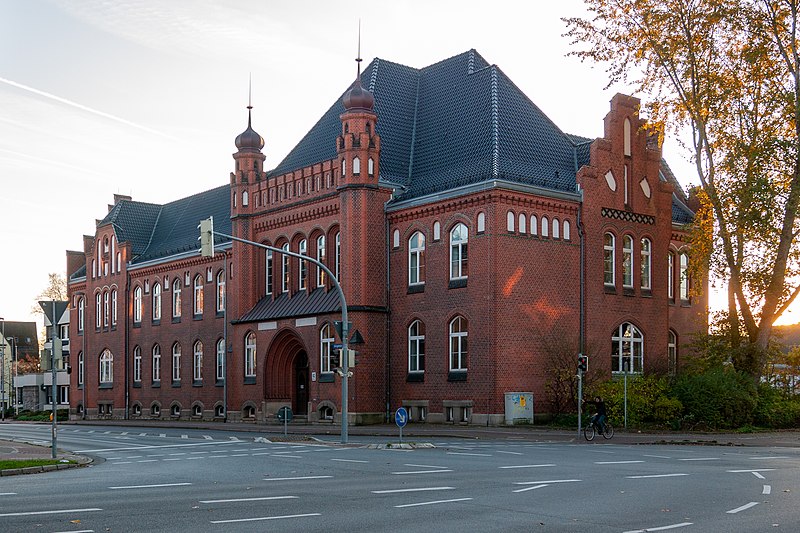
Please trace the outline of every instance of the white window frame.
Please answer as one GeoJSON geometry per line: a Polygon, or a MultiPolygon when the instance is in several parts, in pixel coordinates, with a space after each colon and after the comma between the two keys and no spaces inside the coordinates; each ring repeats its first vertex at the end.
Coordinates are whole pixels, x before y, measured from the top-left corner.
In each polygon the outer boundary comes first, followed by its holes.
{"type": "Polygon", "coordinates": [[[154,282],[152,289],[152,321],[160,321],[162,313],[162,295],[161,286],[159,282],[154,282]]]}
{"type": "Polygon", "coordinates": [[[96,328],[99,329],[102,327],[102,293],[98,292],[95,294],[96,312],[96,328]]]}
{"type": "Polygon", "coordinates": [[[671,251],[668,254],[668,299],[673,300],[675,296],[674,287],[675,265],[675,253],[671,251]]]}
{"type": "Polygon", "coordinates": [[[689,287],[690,283],[689,278],[689,258],[687,253],[682,252],[679,257],[679,296],[682,301],[689,301],[689,287]]]}
{"type": "Polygon", "coordinates": [[[518,216],[518,223],[519,235],[523,235],[527,233],[526,225],[527,217],[524,213],[520,213],[518,216]]]}
{"type": "Polygon", "coordinates": [[[113,355],[110,350],[106,349],[100,354],[99,367],[99,383],[106,385],[113,384],[113,355]]]}
{"type": "Polygon", "coordinates": [[[204,288],[203,277],[201,274],[197,274],[194,278],[193,285],[193,314],[200,317],[203,313],[204,301],[204,288]]]}
{"type": "Polygon", "coordinates": [[[562,236],[565,241],[567,241],[571,240],[570,229],[571,231],[570,221],[565,219],[563,222],[563,229],[562,236]]]}
{"type": "Polygon", "coordinates": [[[616,236],[610,232],[605,232],[603,238],[603,245],[604,285],[610,287],[615,287],[615,282],[616,236]]]}
{"type": "Polygon", "coordinates": [[[334,272],[337,280],[341,282],[340,268],[341,270],[341,243],[340,232],[337,232],[335,238],[335,270],[334,272]]]}
{"type": "Polygon", "coordinates": [[[142,362],[141,349],[138,345],[134,347],[133,356],[133,382],[141,382],[142,370],[142,362]]]}
{"type": "MultiPolygon", "coordinates": [[[[477,214],[476,225],[476,232],[481,233],[485,232],[485,224],[486,216],[485,212],[482,211],[477,214]]],[[[436,236],[433,240],[437,240],[436,236]]]]}
{"type": "Polygon", "coordinates": [[[640,243],[641,249],[640,248],[641,259],[640,257],[641,265],[641,288],[645,290],[650,290],[652,287],[651,264],[652,244],[649,238],[642,238],[640,243]]]}
{"type": "Polygon", "coordinates": [[[172,318],[180,318],[182,313],[182,300],[181,296],[182,288],[182,284],[180,278],[176,277],[172,284],[172,318]]]}
{"type": "Polygon", "coordinates": [[[559,239],[560,237],[560,222],[558,218],[553,218],[552,221],[551,225],[552,229],[552,238],[555,239],[559,239]]]}
{"type": "Polygon", "coordinates": [[[77,322],[78,333],[83,333],[85,325],[85,298],[81,296],[78,300],[77,311],[78,311],[77,322]]]}
{"type": "Polygon", "coordinates": [[[468,275],[468,264],[467,260],[468,244],[468,228],[462,223],[458,223],[450,230],[450,252],[449,256],[450,260],[450,280],[456,280],[467,279],[468,275]]]}
{"type": "Polygon", "coordinates": [[[426,245],[425,240],[425,236],[421,231],[417,231],[409,238],[408,245],[408,285],[424,285],[425,281],[425,251],[426,245]]]}
{"type": "Polygon", "coordinates": [[[225,311],[226,283],[225,274],[224,270],[219,270],[216,276],[216,313],[222,313],[225,311]]]}
{"type": "Polygon", "coordinates": [[[549,222],[547,217],[546,216],[542,216],[540,222],[541,237],[545,237],[545,238],[549,236],[549,222]]]}
{"type": "Polygon", "coordinates": [[[272,250],[265,250],[265,278],[266,287],[265,292],[267,296],[273,294],[273,286],[274,282],[273,275],[274,262],[273,261],[274,255],[272,250]]]}
{"type": "Polygon", "coordinates": [[[256,340],[256,336],[254,332],[249,332],[245,338],[245,348],[244,373],[245,377],[256,377],[256,353],[257,347],[256,340]]]}
{"type": "Polygon", "coordinates": [[[193,350],[193,381],[198,382],[202,381],[203,351],[203,343],[199,340],[194,343],[193,350]]]}
{"type": "Polygon", "coordinates": [[[515,224],[516,216],[514,212],[509,210],[507,213],[507,230],[510,234],[515,232],[515,224]]]}
{"type": "MultiPolygon", "coordinates": [[[[283,253],[285,254],[281,254],[282,267],[281,272],[281,292],[286,294],[289,290],[290,284],[290,255],[283,253]]],[[[289,251],[289,242],[284,243],[281,249],[284,251],[289,251]]]]}
{"type": "Polygon", "coordinates": [[[84,377],[85,367],[84,358],[84,354],[81,350],[78,355],[78,375],[77,377],[78,381],[78,385],[81,386],[84,384],[84,377]]]}
{"type": "Polygon", "coordinates": [[[529,223],[529,227],[530,235],[537,236],[538,234],[538,230],[537,219],[536,215],[532,214],[529,219],[530,225],[529,223]]]}
{"type": "MultiPolygon", "coordinates": [[[[298,264],[299,268],[298,275],[298,289],[301,291],[305,290],[307,286],[307,275],[308,265],[307,261],[298,258],[298,264]]],[[[307,239],[302,239],[299,243],[299,247],[298,252],[302,255],[307,255],[307,239]]]]}
{"type": "Polygon", "coordinates": [[[222,338],[217,341],[216,346],[216,361],[215,365],[216,371],[216,381],[223,381],[225,378],[225,340],[226,339],[222,338]]]}
{"type": "Polygon", "coordinates": [[[175,342],[172,346],[172,381],[177,382],[181,381],[181,357],[182,353],[181,346],[179,342],[175,342]]]}
{"type": "Polygon", "coordinates": [[[151,350],[152,362],[152,382],[161,382],[161,352],[159,344],[155,344],[151,350]]]}
{"type": "Polygon", "coordinates": [[[633,255],[633,244],[634,240],[631,236],[627,234],[623,236],[622,259],[623,288],[634,288],[633,273],[634,266],[633,255]]]}
{"type": "MultiPolygon", "coordinates": [[[[110,316],[110,295],[109,291],[103,291],[103,326],[107,328],[109,326],[110,316]]],[[[139,317],[139,321],[141,321],[141,317],[139,317]]]]}
{"type": "Polygon", "coordinates": [[[612,374],[620,374],[624,372],[624,366],[625,362],[629,362],[629,366],[628,373],[635,374],[642,374],[643,370],[644,352],[644,337],[641,331],[635,326],[629,322],[625,322],[615,329],[612,335],[612,359],[611,366],[612,374]]]}
{"type": "Polygon", "coordinates": [[[142,287],[138,286],[134,289],[133,308],[133,323],[141,323],[142,317],[142,287]]]}
{"type": "MultiPolygon", "coordinates": [[[[316,259],[322,263],[325,263],[326,249],[326,242],[325,235],[319,235],[316,240],[316,259]]],[[[317,269],[316,286],[320,288],[325,286],[327,274],[323,268],[318,266],[317,269]]]]}
{"type": "Polygon", "coordinates": [[[333,372],[333,346],[334,340],[333,329],[329,323],[325,323],[321,329],[320,327],[320,373],[329,374],[333,372]]]}
{"type": "Polygon", "coordinates": [[[419,320],[415,320],[408,328],[408,373],[424,373],[425,365],[425,326],[423,322],[419,320]]]}
{"type": "Polygon", "coordinates": [[[118,305],[117,290],[112,288],[111,295],[111,323],[112,327],[117,326],[117,313],[118,305]]]}
{"type": "Polygon", "coordinates": [[[458,372],[467,371],[467,367],[468,345],[467,341],[468,335],[468,322],[463,316],[458,316],[449,322],[449,370],[452,372],[458,372]]]}

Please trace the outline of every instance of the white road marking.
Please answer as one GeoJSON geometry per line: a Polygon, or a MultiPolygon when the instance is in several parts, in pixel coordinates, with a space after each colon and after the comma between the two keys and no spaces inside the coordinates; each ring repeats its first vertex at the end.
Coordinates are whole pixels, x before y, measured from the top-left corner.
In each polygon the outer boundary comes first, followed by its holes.
{"type": "Polygon", "coordinates": [[[17,493],[13,492],[7,492],[3,493],[0,493],[0,496],[6,496],[13,495],[17,495],[17,493]]]}
{"type": "Polygon", "coordinates": [[[646,475],[642,475],[626,476],[626,478],[631,479],[638,479],[657,478],[674,477],[685,476],[690,475],[685,473],[672,473],[670,474],[662,474],[646,475]]]}
{"type": "Polygon", "coordinates": [[[135,461],[138,463],[143,463],[156,462],[159,460],[155,459],[147,459],[143,460],[135,461]]]}
{"type": "Polygon", "coordinates": [[[94,530],[69,530],[71,531],[55,532],[56,533],[94,533],[94,530]]]}
{"type": "Polygon", "coordinates": [[[270,455],[270,452],[262,452],[260,453],[254,453],[251,455],[256,456],[270,455]]]}
{"type": "Polygon", "coordinates": [[[368,461],[364,460],[358,460],[340,459],[334,458],[329,460],[339,462],[358,463],[368,463],[368,461]]]}
{"type": "MultiPolygon", "coordinates": [[[[148,457],[162,457],[166,456],[166,454],[148,454],[148,457]]],[[[203,452],[201,453],[205,453],[207,452],[203,452]]]]}
{"type": "Polygon", "coordinates": [[[420,506],[429,505],[459,502],[466,501],[470,501],[474,498],[460,498],[458,499],[444,500],[425,502],[410,504],[396,505],[395,508],[403,508],[420,506]]]}
{"type": "Polygon", "coordinates": [[[129,432],[125,431],[126,432],[121,432],[120,435],[125,436],[123,435],[128,435],[129,432]]]}
{"type": "Polygon", "coordinates": [[[504,451],[497,451],[496,453],[507,454],[520,455],[524,455],[520,452],[504,451]]]}
{"type": "Polygon", "coordinates": [[[531,468],[548,467],[552,467],[557,466],[554,464],[533,464],[529,465],[521,465],[501,466],[497,468],[504,469],[516,469],[531,468]]]}
{"type": "Polygon", "coordinates": [[[182,439],[187,439],[189,438],[188,434],[183,434],[179,437],[182,439]]]}
{"type": "Polygon", "coordinates": [[[112,463],[113,465],[130,464],[133,462],[131,461],[122,461],[120,462],[116,462],[112,463]]]}
{"type": "Polygon", "coordinates": [[[8,513],[0,514],[0,517],[15,516],[23,516],[42,515],[49,514],[72,513],[83,512],[100,511],[104,510],[100,508],[84,508],[82,509],[66,509],[60,510],[38,511],[24,512],[8,513]]]}
{"type": "Polygon", "coordinates": [[[746,510],[755,506],[760,502],[751,502],[749,503],[734,509],[725,512],[728,514],[733,514],[746,510]]]}
{"type": "Polygon", "coordinates": [[[129,456],[125,458],[127,459],[135,459],[143,457],[143,456],[139,455],[141,456],[129,456]]]}
{"type": "Polygon", "coordinates": [[[241,519],[210,521],[210,523],[215,524],[234,523],[243,522],[260,521],[273,520],[286,519],[307,517],[318,516],[322,515],[319,513],[310,513],[308,514],[287,515],[279,516],[261,517],[241,519]]]}
{"type": "Polygon", "coordinates": [[[727,470],[728,473],[745,473],[762,472],[766,472],[773,471],[776,469],[744,469],[740,470],[727,470]]]}
{"type": "Polygon", "coordinates": [[[242,453],[240,454],[231,454],[231,457],[244,457],[249,455],[250,454],[242,453]]]}
{"type": "Polygon", "coordinates": [[[209,435],[203,435],[203,438],[206,440],[214,440],[212,439],[214,438],[209,435]]]}
{"type": "Polygon", "coordinates": [[[115,490],[150,488],[175,487],[173,486],[188,486],[193,484],[189,482],[182,482],[180,483],[159,484],[145,485],[121,486],[116,486],[108,487],[110,490],[115,490]]]}
{"type": "Polygon", "coordinates": [[[428,465],[418,464],[404,464],[404,466],[410,467],[425,468],[440,469],[444,469],[447,467],[441,466],[428,465]]]}
{"type": "Polygon", "coordinates": [[[442,473],[453,472],[449,469],[442,469],[440,470],[436,470],[414,471],[405,471],[391,472],[391,474],[396,475],[404,475],[423,474],[438,473],[442,473]]]}
{"type": "Polygon", "coordinates": [[[778,459],[787,459],[791,457],[786,456],[763,456],[765,457],[753,456],[755,457],[751,457],[748,459],[755,460],[778,459]]]}
{"type": "Polygon", "coordinates": [[[308,476],[294,477],[272,478],[264,478],[264,481],[280,481],[301,480],[324,479],[332,478],[334,476],[326,475],[322,475],[318,476],[308,476]]]}
{"type": "Polygon", "coordinates": [[[147,436],[147,434],[145,433],[139,433],[138,436],[143,437],[147,436]]]}
{"type": "Polygon", "coordinates": [[[188,452],[191,454],[205,454],[210,453],[207,451],[197,451],[193,452],[188,452]]]}
{"type": "Polygon", "coordinates": [[[627,460],[623,461],[600,461],[593,463],[599,465],[621,464],[626,464],[643,463],[646,461],[640,460],[627,460]]]}
{"type": "Polygon", "coordinates": [[[759,479],[765,479],[765,476],[764,476],[758,472],[753,471],[752,474],[759,479]]]}
{"type": "Polygon", "coordinates": [[[179,452],[177,453],[171,453],[168,455],[173,456],[177,456],[186,455],[186,452],[179,452]]]}
{"type": "Polygon", "coordinates": [[[541,481],[519,482],[514,482],[514,484],[519,485],[527,485],[548,484],[559,483],[578,482],[583,481],[578,479],[562,479],[560,480],[547,480],[541,481]]]}
{"type": "Polygon", "coordinates": [[[272,456],[279,458],[292,458],[299,459],[303,458],[301,456],[289,455],[277,455],[277,454],[272,456]]]}
{"type": "Polygon", "coordinates": [[[656,458],[671,459],[671,457],[667,456],[657,455],[653,455],[643,454],[644,457],[656,458]]]}
{"type": "Polygon", "coordinates": [[[694,524],[689,522],[680,523],[671,525],[650,528],[635,530],[628,531],[624,533],[643,533],[650,532],[661,531],[683,527],[692,525],[694,524]]]}
{"type": "Polygon", "coordinates": [[[297,499],[299,496],[290,496],[285,496],[256,497],[250,498],[227,499],[209,500],[199,500],[199,503],[209,504],[216,503],[246,502],[253,501],[277,500],[290,499],[297,499]]]}
{"type": "Polygon", "coordinates": [[[456,452],[448,452],[445,454],[450,455],[455,455],[472,456],[491,457],[491,454],[478,453],[456,452]]]}
{"type": "Polygon", "coordinates": [[[187,460],[201,460],[205,458],[201,457],[198,457],[194,456],[196,457],[190,457],[184,458],[187,460]]]}
{"type": "Polygon", "coordinates": [[[77,450],[72,453],[91,453],[110,452],[133,451],[138,451],[155,449],[174,448],[196,447],[200,446],[217,445],[222,446],[231,443],[227,442],[199,442],[201,443],[178,444],[156,445],[150,445],[118,448],[92,449],[77,450]]]}
{"type": "Polygon", "coordinates": [[[767,495],[771,494],[771,486],[769,485],[763,485],[762,495],[767,495]]]}
{"type": "Polygon", "coordinates": [[[546,484],[538,484],[540,485],[535,485],[528,487],[527,487],[520,489],[514,490],[511,492],[515,493],[519,493],[537,489],[549,486],[546,484]]]}
{"type": "Polygon", "coordinates": [[[210,458],[227,458],[230,456],[228,455],[211,455],[207,457],[210,458]]]}
{"type": "Polygon", "coordinates": [[[370,491],[374,494],[386,494],[401,493],[414,492],[429,491],[450,490],[454,490],[454,487],[425,487],[423,488],[416,488],[396,489],[378,490],[370,491]]]}
{"type": "Polygon", "coordinates": [[[680,461],[703,461],[720,460],[720,458],[716,457],[709,457],[705,458],[687,458],[677,459],[680,461]]]}
{"type": "Polygon", "coordinates": [[[184,459],[182,458],[165,458],[167,459],[163,459],[163,461],[179,461],[184,459]]]}
{"type": "Polygon", "coordinates": [[[164,438],[166,437],[166,434],[165,433],[161,433],[160,435],[159,433],[159,437],[164,438]]]}

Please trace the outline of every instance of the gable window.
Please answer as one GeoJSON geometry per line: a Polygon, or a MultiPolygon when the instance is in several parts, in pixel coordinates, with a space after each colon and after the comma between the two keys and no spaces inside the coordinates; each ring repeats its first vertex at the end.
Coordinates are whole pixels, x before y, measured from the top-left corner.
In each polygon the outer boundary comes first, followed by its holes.
{"type": "Polygon", "coordinates": [[[674,301],[674,286],[675,264],[675,255],[673,252],[669,252],[668,257],[668,298],[674,301]]]}
{"type": "Polygon", "coordinates": [[[604,284],[607,286],[615,286],[615,236],[611,233],[604,233],[604,248],[603,246],[604,253],[604,284]]]}
{"type": "Polygon", "coordinates": [[[347,160],[343,159],[341,161],[341,176],[343,179],[346,175],[346,161],[347,160]]]}
{"type": "MultiPolygon", "coordinates": [[[[316,240],[316,258],[320,263],[325,263],[325,248],[326,244],[324,235],[319,235],[316,240]]],[[[326,283],[326,273],[324,269],[318,266],[317,270],[316,287],[324,287],[326,283]]]]}
{"type": "Polygon", "coordinates": [[[333,350],[332,348],[334,340],[332,329],[330,324],[326,323],[320,330],[320,373],[332,373],[335,365],[333,358],[333,350]]]}
{"type": "Polygon", "coordinates": [[[441,226],[439,221],[435,221],[433,225],[433,240],[436,241],[440,240],[441,236],[441,226]]]}
{"type": "Polygon", "coordinates": [[[197,382],[202,381],[203,351],[203,345],[201,341],[197,341],[194,345],[193,354],[193,381],[197,382]]]}
{"type": "Polygon", "coordinates": [[[225,339],[218,339],[216,346],[216,361],[215,365],[216,371],[216,380],[220,381],[224,380],[225,376],[225,339]]]}
{"type": "Polygon", "coordinates": [[[203,280],[202,276],[198,274],[194,279],[193,292],[194,296],[193,301],[193,315],[202,315],[203,311],[204,298],[203,297],[203,280]]]}
{"type": "Polygon", "coordinates": [[[249,332],[245,339],[245,350],[244,373],[246,378],[250,377],[255,378],[256,374],[256,337],[254,332],[249,332]]]}
{"type": "Polygon", "coordinates": [[[415,285],[424,284],[425,280],[425,235],[418,231],[413,234],[409,240],[409,285],[415,285]]]}
{"type": "Polygon", "coordinates": [[[393,248],[399,248],[400,244],[400,233],[399,229],[395,229],[393,232],[393,248]]]}
{"type": "Polygon", "coordinates": [[[113,384],[113,354],[107,349],[102,352],[100,357],[99,374],[99,380],[101,385],[106,385],[113,384]]]}
{"type": "Polygon", "coordinates": [[[679,296],[682,301],[689,301],[689,259],[687,253],[681,253],[679,259],[680,259],[679,272],[679,296]]]}
{"type": "Polygon", "coordinates": [[[133,310],[133,319],[134,323],[140,323],[142,318],[142,287],[138,286],[134,289],[133,310]]]}
{"type": "Polygon", "coordinates": [[[249,205],[249,196],[248,191],[243,191],[242,196],[242,206],[245,207],[249,205]]]}
{"type": "Polygon", "coordinates": [[[631,373],[642,373],[643,367],[643,338],[642,334],[637,327],[630,323],[622,323],[612,334],[612,347],[611,351],[612,357],[612,373],[630,372],[631,373]]]}
{"type": "Polygon", "coordinates": [[[111,325],[116,327],[117,321],[117,290],[112,288],[111,295],[111,325]]]}
{"type": "Polygon", "coordinates": [[[226,282],[223,269],[216,274],[216,312],[220,313],[224,312],[225,308],[226,288],[226,282]]]}
{"type": "MultiPolygon", "coordinates": [[[[307,263],[305,260],[299,259],[298,287],[301,291],[306,289],[307,271],[307,263]]],[[[302,239],[299,244],[299,253],[303,255],[307,255],[307,239],[302,239]]]]}
{"type": "Polygon", "coordinates": [[[133,353],[133,382],[141,382],[142,359],[140,346],[135,346],[133,353]]]}
{"type": "Polygon", "coordinates": [[[465,318],[459,316],[451,321],[449,327],[449,339],[450,343],[449,356],[449,367],[450,371],[467,371],[467,322],[465,318]]]}
{"type": "Polygon", "coordinates": [[[110,301],[110,295],[107,291],[103,293],[103,323],[104,327],[108,327],[109,323],[110,301]]]}
{"type": "Polygon", "coordinates": [[[181,283],[180,278],[176,277],[173,282],[172,289],[172,314],[173,318],[177,318],[181,317],[182,310],[181,309],[181,283]]]}
{"type": "Polygon", "coordinates": [[[468,273],[467,264],[467,256],[468,234],[466,226],[460,222],[450,231],[450,280],[467,278],[468,273]]]}
{"type": "MultiPolygon", "coordinates": [[[[283,293],[287,293],[289,291],[290,277],[290,255],[283,253],[285,254],[281,254],[282,265],[281,278],[281,288],[283,293]]],[[[289,244],[285,243],[282,247],[282,251],[289,252],[289,244]]]]}
{"type": "Polygon", "coordinates": [[[266,250],[266,294],[270,296],[273,292],[273,250],[266,250]]]}
{"type": "Polygon", "coordinates": [[[647,290],[651,290],[651,241],[644,237],[641,241],[641,288],[647,290]]]}
{"type": "Polygon", "coordinates": [[[159,282],[157,282],[153,285],[152,294],[152,321],[159,321],[161,318],[161,286],[159,282]]]}
{"type": "Polygon", "coordinates": [[[408,327],[408,372],[424,372],[425,366],[425,326],[421,321],[417,320],[408,327]]]}
{"type": "Polygon", "coordinates": [[[511,233],[515,232],[515,215],[512,211],[508,211],[507,214],[507,231],[511,233]]]}
{"type": "Polygon", "coordinates": [[[161,353],[160,346],[157,344],[152,347],[152,382],[160,382],[161,358],[161,353]]]}
{"type": "Polygon", "coordinates": [[[631,236],[625,235],[623,238],[622,259],[623,275],[623,288],[633,288],[633,240],[631,236]]]}
{"type": "Polygon", "coordinates": [[[176,342],[172,348],[172,382],[179,382],[181,379],[181,345],[176,342]]]}

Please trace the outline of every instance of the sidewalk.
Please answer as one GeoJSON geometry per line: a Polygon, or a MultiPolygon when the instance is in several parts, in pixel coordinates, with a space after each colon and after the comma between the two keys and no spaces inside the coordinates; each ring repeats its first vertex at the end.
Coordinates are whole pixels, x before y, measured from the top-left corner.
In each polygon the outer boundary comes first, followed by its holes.
{"type": "MultiPolygon", "coordinates": [[[[52,451],[50,447],[47,447],[20,441],[16,441],[0,440],[0,460],[23,460],[52,459],[52,451]]],[[[91,458],[63,451],[58,451],[56,459],[62,461],[72,461],[59,464],[40,466],[0,470],[0,477],[14,475],[38,473],[77,467],[86,465],[91,463],[91,458]]]]}

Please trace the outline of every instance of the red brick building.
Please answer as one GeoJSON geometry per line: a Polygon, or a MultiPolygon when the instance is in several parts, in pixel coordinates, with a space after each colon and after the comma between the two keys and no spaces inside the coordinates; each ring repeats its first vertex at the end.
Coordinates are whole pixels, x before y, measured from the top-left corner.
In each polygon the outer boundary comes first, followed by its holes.
{"type": "Polygon", "coordinates": [[[531,392],[537,414],[550,411],[546,382],[558,350],[590,354],[590,366],[609,376],[627,369],[635,373],[675,370],[690,334],[707,328],[705,280],[689,280],[685,225],[694,218],[687,199],[637,115],[638,100],[619,94],[612,99],[602,139],[588,139],[563,133],[496,67],[472,50],[419,70],[376,58],[276,168],[265,172],[264,140],[250,125],[237,139],[229,184],[163,205],[149,204],[118,196],[81,252],[68,252],[69,291],[76,318],[72,324],[72,405],[75,416],[129,418],[271,419],[284,404],[313,422],[340,418],[341,384],[336,368],[334,320],[340,320],[340,302],[326,273],[308,262],[218,236],[214,258],[200,257],[197,224],[212,215],[218,232],[321,259],[337,276],[346,296],[351,321],[363,338],[349,388],[349,417],[353,423],[379,422],[400,405],[410,408],[412,419],[439,422],[503,423],[506,392],[531,392]]]}

